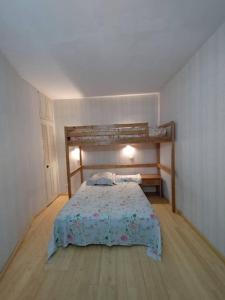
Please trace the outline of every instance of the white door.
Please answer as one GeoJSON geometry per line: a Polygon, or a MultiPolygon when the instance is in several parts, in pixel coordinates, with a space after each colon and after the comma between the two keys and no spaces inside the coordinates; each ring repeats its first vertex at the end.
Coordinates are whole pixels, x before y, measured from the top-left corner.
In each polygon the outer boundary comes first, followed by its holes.
{"type": "Polygon", "coordinates": [[[41,125],[42,131],[43,144],[44,160],[45,179],[46,185],[46,194],[47,196],[46,205],[50,204],[57,196],[57,170],[56,151],[54,139],[54,130],[52,125],[46,123],[42,123],[41,125]]]}

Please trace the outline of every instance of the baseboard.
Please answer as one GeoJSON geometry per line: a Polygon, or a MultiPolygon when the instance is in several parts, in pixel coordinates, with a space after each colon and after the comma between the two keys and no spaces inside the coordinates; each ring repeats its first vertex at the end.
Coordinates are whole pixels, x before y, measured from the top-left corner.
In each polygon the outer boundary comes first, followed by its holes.
{"type": "Polygon", "coordinates": [[[45,208],[43,210],[53,204],[56,199],[60,196],[62,195],[60,194],[58,194],[45,208]]]}
{"type": "Polygon", "coordinates": [[[47,207],[46,205],[45,207],[41,209],[38,213],[36,213],[33,215],[31,223],[32,223],[34,219],[38,217],[43,211],[44,213],[44,211],[47,207]]]}
{"type": "Polygon", "coordinates": [[[20,248],[30,228],[32,223],[32,220],[29,225],[26,228],[21,238],[17,243],[10,255],[3,267],[2,271],[0,273],[0,280],[2,280],[2,279],[9,267],[13,260],[20,248]]]}
{"type": "Polygon", "coordinates": [[[176,211],[178,215],[180,215],[189,225],[207,244],[216,255],[221,259],[224,264],[225,264],[225,256],[216,249],[212,244],[198,229],[186,218],[182,212],[182,211],[177,209],[176,211]]]}
{"type": "Polygon", "coordinates": [[[63,196],[68,196],[68,193],[61,193],[56,197],[63,196]]]}
{"type": "Polygon", "coordinates": [[[170,199],[164,196],[163,197],[171,206],[171,202],[170,199]]]}
{"type": "Polygon", "coordinates": [[[36,218],[48,208],[60,195],[59,195],[47,206],[46,206],[43,208],[37,213],[33,215],[30,222],[27,226],[27,227],[24,232],[22,236],[17,243],[9,257],[3,267],[2,271],[0,271],[0,280],[1,280],[8,269],[13,260],[21,246],[29,230],[30,229],[33,222],[35,218],[36,218]]]}

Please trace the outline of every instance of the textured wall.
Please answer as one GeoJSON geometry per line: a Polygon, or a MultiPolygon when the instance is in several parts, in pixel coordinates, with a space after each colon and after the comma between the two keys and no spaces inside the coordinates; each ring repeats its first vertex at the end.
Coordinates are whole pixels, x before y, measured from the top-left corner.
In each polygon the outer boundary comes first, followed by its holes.
{"type": "Polygon", "coordinates": [[[161,91],[161,121],[168,121],[173,120],[177,122],[176,161],[177,167],[177,206],[192,223],[225,255],[225,158],[224,154],[225,144],[225,23],[219,29],[196,54],[187,64],[161,91]]]}
{"type": "MultiPolygon", "coordinates": [[[[56,129],[56,140],[59,163],[60,188],[61,192],[67,192],[66,181],[65,154],[64,133],[64,126],[77,125],[85,125],[123,123],[148,122],[152,126],[156,126],[158,117],[158,94],[153,94],[155,95],[112,97],[108,97],[76,100],[58,100],[54,101],[56,129]]],[[[88,151],[84,153],[84,162],[93,163],[111,163],[115,162],[122,163],[130,163],[124,156],[123,158],[121,151],[115,150],[107,151],[101,150],[103,151],[92,152],[88,151]]],[[[156,162],[156,155],[155,150],[144,149],[137,152],[133,163],[146,162],[156,162]]],[[[133,173],[138,171],[143,172],[149,172],[149,170],[140,170],[123,169],[116,172],[124,172],[133,173]]],[[[79,184],[79,182],[76,177],[73,181],[79,184]]],[[[149,146],[150,148],[154,148],[156,146],[149,146]]]]}
{"type": "MultiPolygon", "coordinates": [[[[171,144],[169,143],[162,143],[160,146],[160,162],[161,164],[169,167],[170,169],[171,165],[171,144]]],[[[171,176],[167,173],[165,171],[161,170],[161,175],[163,179],[163,196],[171,202],[172,197],[171,182],[171,176]]],[[[171,120],[173,120],[172,118],[171,120]]]]}
{"type": "Polygon", "coordinates": [[[0,135],[1,139],[0,154],[0,239],[0,271],[17,243],[21,238],[31,220],[33,215],[39,211],[45,205],[43,170],[43,159],[41,133],[38,104],[38,95],[37,91],[17,75],[14,70],[0,53],[0,135]]]}

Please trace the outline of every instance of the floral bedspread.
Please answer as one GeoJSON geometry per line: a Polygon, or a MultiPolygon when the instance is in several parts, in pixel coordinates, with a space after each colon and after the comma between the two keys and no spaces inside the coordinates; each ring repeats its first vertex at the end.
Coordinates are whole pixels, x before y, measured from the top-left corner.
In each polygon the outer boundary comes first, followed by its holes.
{"type": "Polygon", "coordinates": [[[49,243],[48,252],[48,257],[54,254],[58,247],[65,247],[71,244],[82,246],[93,244],[102,244],[110,246],[115,245],[147,245],[147,254],[157,260],[160,260],[161,254],[161,238],[159,221],[154,211],[145,195],[137,183],[132,182],[119,184],[112,186],[89,186],[84,182],[76,194],[63,208],[55,219],[53,231],[51,239],[49,243]]]}

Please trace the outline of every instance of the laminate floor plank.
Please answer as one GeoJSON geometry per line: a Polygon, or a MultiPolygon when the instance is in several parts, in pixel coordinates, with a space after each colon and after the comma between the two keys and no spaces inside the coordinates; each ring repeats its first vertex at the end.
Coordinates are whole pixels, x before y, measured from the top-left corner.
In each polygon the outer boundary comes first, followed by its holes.
{"type": "Polygon", "coordinates": [[[144,246],[137,246],[127,247],[117,246],[109,247],[92,245],[94,246],[80,247],[70,246],[65,249],[59,249],[49,262],[47,259],[47,247],[53,223],[57,214],[67,201],[67,196],[60,196],[34,220],[31,227],[8,269],[0,282],[0,300],[63,300],[67,299],[92,300],[146,300],[225,300],[225,264],[214,252],[209,246],[180,215],[172,214],[170,205],[161,199],[156,198],[153,205],[160,220],[163,240],[163,254],[161,262],[157,262],[148,257],[144,246]]]}

